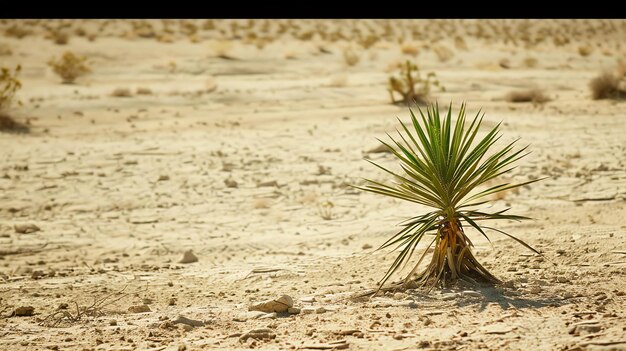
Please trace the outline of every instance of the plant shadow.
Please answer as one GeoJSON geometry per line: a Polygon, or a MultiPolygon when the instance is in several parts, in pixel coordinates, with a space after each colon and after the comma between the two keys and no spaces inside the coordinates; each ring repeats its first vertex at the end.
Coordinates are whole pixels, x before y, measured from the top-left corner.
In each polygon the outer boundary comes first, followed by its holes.
{"type": "Polygon", "coordinates": [[[18,134],[24,134],[29,133],[30,129],[28,125],[18,122],[11,117],[11,116],[4,112],[0,111],[0,132],[18,134]]]}
{"type": "MultiPolygon", "coordinates": [[[[488,286],[484,287],[474,287],[474,291],[481,293],[481,298],[475,297],[463,296],[456,301],[457,307],[465,307],[474,305],[478,305],[478,310],[482,311],[486,309],[489,304],[497,304],[504,310],[511,308],[517,309],[532,308],[557,307],[568,303],[567,301],[560,298],[544,298],[540,297],[534,298],[529,298],[521,296],[514,296],[506,295],[506,289],[504,292],[502,288],[488,286]]],[[[462,289],[457,292],[461,293],[462,289]]]]}

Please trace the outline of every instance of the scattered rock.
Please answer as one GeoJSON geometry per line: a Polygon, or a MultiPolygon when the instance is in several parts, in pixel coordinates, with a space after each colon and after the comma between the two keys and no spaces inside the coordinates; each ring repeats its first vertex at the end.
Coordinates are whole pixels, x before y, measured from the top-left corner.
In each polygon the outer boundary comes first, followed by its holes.
{"type": "Polygon", "coordinates": [[[326,350],[336,350],[345,349],[349,348],[349,344],[344,340],[337,340],[339,341],[334,341],[324,344],[306,344],[301,346],[300,349],[326,350]]]}
{"type": "Polygon", "coordinates": [[[366,154],[374,153],[392,153],[392,152],[389,148],[382,144],[369,150],[364,153],[368,153],[366,154]]]}
{"type": "Polygon", "coordinates": [[[505,334],[510,332],[516,329],[516,327],[512,327],[505,324],[495,324],[493,325],[489,325],[482,328],[480,329],[486,334],[505,334]]]}
{"type": "Polygon", "coordinates": [[[499,61],[499,66],[505,69],[507,69],[511,68],[511,63],[509,59],[508,58],[504,58],[499,61]]]}
{"type": "Polygon", "coordinates": [[[41,229],[37,226],[33,224],[22,224],[18,225],[14,225],[14,229],[16,233],[23,234],[28,234],[40,231],[41,229]]]}
{"type": "Polygon", "coordinates": [[[168,321],[165,321],[159,325],[159,328],[164,329],[174,329],[175,327],[175,326],[171,321],[167,320],[168,321]]]}
{"type": "Polygon", "coordinates": [[[446,293],[441,295],[441,300],[446,301],[455,299],[459,297],[460,295],[457,293],[446,293]]]}
{"type": "Polygon", "coordinates": [[[157,181],[166,181],[170,180],[170,177],[167,175],[160,175],[157,181]]]}
{"type": "Polygon", "coordinates": [[[268,313],[274,312],[281,313],[287,312],[289,308],[293,307],[293,300],[289,295],[284,295],[279,298],[275,300],[270,300],[253,305],[249,306],[248,311],[259,311],[263,312],[268,313]]]}
{"type": "Polygon", "coordinates": [[[114,320],[110,320],[109,323],[110,326],[117,326],[117,321],[113,319],[114,320]]]}
{"type": "Polygon", "coordinates": [[[412,308],[418,308],[418,304],[414,301],[410,301],[407,305],[407,307],[412,308]]]}
{"type": "Polygon", "coordinates": [[[232,178],[228,178],[224,180],[225,185],[229,188],[236,188],[238,187],[238,183],[234,180],[232,178]]]}
{"type": "Polygon", "coordinates": [[[233,318],[233,321],[240,322],[244,322],[248,320],[249,319],[258,319],[266,314],[265,312],[257,311],[248,311],[250,312],[243,313],[233,318]]]}
{"type": "Polygon", "coordinates": [[[129,307],[128,311],[132,313],[140,313],[151,312],[151,310],[148,305],[143,304],[142,305],[138,305],[129,307]]]}
{"type": "Polygon", "coordinates": [[[130,219],[130,222],[133,224],[149,224],[156,223],[160,220],[159,219],[155,217],[151,217],[147,216],[149,217],[139,218],[134,218],[130,219]]]}
{"type": "Polygon", "coordinates": [[[198,262],[198,258],[193,254],[192,250],[189,250],[184,253],[183,257],[179,262],[179,263],[186,264],[197,262],[198,262]]]}
{"type": "Polygon", "coordinates": [[[276,301],[283,304],[287,305],[289,307],[293,307],[293,300],[290,296],[286,295],[283,295],[277,300],[276,301]]]}
{"type": "Polygon", "coordinates": [[[300,300],[301,302],[310,303],[316,302],[316,298],[311,296],[312,297],[304,297],[300,298],[300,300]]]}
{"type": "Polygon", "coordinates": [[[583,325],[578,325],[574,327],[574,329],[573,334],[578,335],[584,335],[596,333],[600,332],[603,329],[601,325],[597,324],[587,324],[583,325]]]}
{"type": "Polygon", "coordinates": [[[406,294],[399,292],[398,292],[394,294],[393,297],[396,300],[401,300],[405,298],[406,296],[406,294]]]}
{"type": "Polygon", "coordinates": [[[126,88],[117,88],[110,94],[114,97],[132,97],[132,93],[131,93],[130,89],[126,88]]]}
{"type": "Polygon", "coordinates": [[[172,321],[172,323],[179,324],[190,325],[188,326],[197,327],[204,326],[205,324],[203,321],[190,319],[181,315],[179,315],[176,319],[172,321]]]}
{"type": "Polygon", "coordinates": [[[563,276],[558,276],[556,280],[557,280],[557,282],[561,283],[565,283],[569,282],[569,279],[567,277],[563,276]]]}
{"type": "Polygon", "coordinates": [[[542,291],[541,287],[537,286],[535,286],[530,288],[529,292],[533,294],[538,294],[542,291]]]}
{"type": "Polygon", "coordinates": [[[240,336],[239,341],[241,342],[245,342],[249,339],[251,338],[257,340],[263,340],[276,339],[276,334],[270,329],[265,328],[261,329],[255,329],[248,332],[240,336]]]}
{"type": "Polygon", "coordinates": [[[39,270],[32,272],[31,277],[33,279],[38,279],[44,276],[44,272],[39,270]]]}
{"type": "Polygon", "coordinates": [[[315,311],[316,314],[322,314],[328,311],[323,307],[318,307],[315,311]]]}
{"type": "Polygon", "coordinates": [[[262,313],[264,314],[258,317],[259,320],[266,319],[276,319],[277,317],[277,313],[273,312],[274,313],[262,313]]]}
{"type": "Polygon", "coordinates": [[[301,312],[302,311],[298,308],[297,308],[292,307],[288,308],[287,312],[290,314],[300,314],[301,312]]]}
{"type": "Polygon", "coordinates": [[[462,294],[463,296],[472,297],[480,297],[483,295],[476,291],[466,290],[468,291],[463,291],[462,294]]]}
{"type": "Polygon", "coordinates": [[[363,250],[371,249],[373,246],[369,244],[364,244],[362,247],[363,250]]]}
{"type": "Polygon", "coordinates": [[[302,307],[301,313],[306,314],[310,314],[315,313],[315,311],[316,309],[312,307],[304,307],[303,309],[302,307]]]}
{"type": "Polygon", "coordinates": [[[16,308],[13,313],[13,316],[32,316],[34,313],[34,307],[30,306],[23,306],[16,308]]]}

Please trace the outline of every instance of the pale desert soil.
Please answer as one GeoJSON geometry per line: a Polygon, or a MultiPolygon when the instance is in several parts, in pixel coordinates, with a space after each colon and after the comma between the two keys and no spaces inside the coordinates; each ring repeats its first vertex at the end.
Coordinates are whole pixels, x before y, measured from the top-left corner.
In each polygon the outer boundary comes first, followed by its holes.
{"type": "MultiPolygon", "coordinates": [[[[148,39],[105,36],[94,41],[72,36],[68,45],[57,45],[35,34],[22,39],[0,37],[14,52],[0,58],[0,66],[23,64],[21,106],[12,113],[20,120],[30,119],[30,134],[0,133],[0,348],[26,350],[154,350],[245,349],[280,350],[338,346],[352,350],[477,349],[508,350],[626,350],[626,119],[623,102],[591,100],[587,84],[600,70],[613,66],[623,50],[580,56],[574,44],[556,47],[551,43],[532,49],[466,38],[469,51],[454,49],[454,58],[442,63],[429,49],[422,49],[416,60],[424,71],[434,71],[448,90],[432,94],[442,105],[467,101],[470,112],[485,111],[486,128],[503,120],[503,143],[518,137],[533,151],[513,173],[514,180],[551,177],[496,199],[495,207],[511,205],[516,213],[536,218],[524,223],[501,223],[499,227],[524,239],[544,254],[535,255],[510,239],[493,233],[491,243],[471,232],[478,258],[506,283],[502,286],[405,292],[355,302],[345,298],[374,287],[394,258],[394,253],[373,251],[398,229],[397,222],[425,208],[354,190],[348,184],[361,184],[361,177],[386,178],[363,158],[394,165],[391,153],[366,153],[398,125],[395,116],[407,121],[408,110],[390,104],[385,86],[388,62],[404,58],[396,42],[357,50],[361,62],[351,67],[344,63],[341,42],[327,44],[331,53],[319,53],[311,43],[286,38],[261,50],[235,41],[232,51],[236,61],[214,57],[207,43],[178,39],[172,44],[148,39]],[[94,73],[71,85],[62,85],[46,65],[49,58],[69,50],[89,56],[94,73]],[[39,323],[64,303],[70,313],[110,294],[122,298],[75,322],[62,321],[55,327],[39,323]],[[292,296],[301,314],[261,315],[247,311],[248,305],[285,294],[292,296]],[[541,86],[553,100],[541,106],[508,103],[501,98],[511,90],[541,86]],[[275,339],[240,342],[239,334],[266,327],[275,339]],[[181,315],[205,323],[197,328],[168,322],[181,315]],[[33,317],[9,317],[20,306],[34,306],[33,317]],[[27,234],[16,233],[15,225],[34,224],[42,230],[27,234]],[[194,264],[177,263],[190,248],[199,260],[194,264]],[[326,200],[334,204],[330,219],[324,219],[320,208],[326,200]],[[130,88],[132,97],[111,97],[116,88],[130,88]],[[536,68],[526,68],[522,62],[528,55],[538,59],[536,68]],[[147,304],[151,312],[131,313],[129,307],[147,304]],[[150,95],[133,94],[140,86],[152,90],[150,95]],[[503,57],[511,60],[509,70],[497,64],[503,57]]],[[[604,42],[599,34],[589,42],[604,42]]]]}

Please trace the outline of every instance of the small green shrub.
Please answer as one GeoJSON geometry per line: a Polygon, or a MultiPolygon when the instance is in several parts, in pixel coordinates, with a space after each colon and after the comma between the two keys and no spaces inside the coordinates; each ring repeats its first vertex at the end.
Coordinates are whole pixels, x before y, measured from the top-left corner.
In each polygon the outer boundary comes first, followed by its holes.
{"type": "Polygon", "coordinates": [[[528,155],[525,147],[514,151],[516,140],[505,146],[497,146],[496,142],[500,139],[500,122],[485,135],[477,136],[484,116],[479,113],[472,119],[466,119],[466,104],[461,105],[456,120],[452,119],[452,105],[440,112],[438,104],[430,104],[424,113],[420,108],[417,116],[409,109],[411,121],[407,124],[399,120],[404,134],[398,131],[399,139],[395,139],[388,135],[392,142],[380,141],[399,161],[402,171],[395,172],[371,161],[367,160],[390,175],[392,180],[385,183],[367,179],[365,185],[355,187],[362,190],[426,206],[429,210],[408,219],[401,224],[403,228],[384,243],[380,248],[395,247],[401,252],[378,284],[379,288],[364,295],[376,294],[381,289],[388,291],[397,289],[441,286],[448,287],[460,280],[472,284],[483,283],[494,284],[502,282],[479,262],[473,251],[473,244],[465,231],[473,228],[488,239],[487,230],[498,232],[509,237],[536,253],[541,253],[525,242],[497,228],[489,226],[493,220],[524,220],[530,218],[508,213],[509,208],[497,211],[488,209],[489,196],[504,191],[521,187],[543,179],[533,179],[511,183],[499,177],[513,170],[515,162],[528,155]],[[410,262],[414,267],[400,282],[382,288],[386,281],[410,262]],[[418,245],[422,241],[430,242],[417,260],[411,261],[418,245]],[[433,247],[430,262],[424,271],[419,272],[421,263],[433,247]],[[497,182],[495,186],[488,182],[497,182]]]}
{"type": "Polygon", "coordinates": [[[0,73],[0,111],[4,111],[10,107],[14,100],[15,95],[22,85],[20,81],[17,77],[21,70],[21,66],[19,65],[12,71],[11,69],[2,67],[0,73]]]}
{"type": "Polygon", "coordinates": [[[392,104],[401,103],[409,103],[413,101],[420,103],[427,103],[431,90],[431,86],[439,87],[441,91],[445,91],[445,87],[441,85],[434,72],[427,73],[425,79],[422,78],[421,73],[417,65],[407,60],[405,64],[400,69],[400,74],[396,77],[390,77],[388,83],[388,90],[392,104]],[[395,94],[399,94],[401,98],[397,100],[395,94]]]}
{"type": "Polygon", "coordinates": [[[15,94],[21,89],[22,85],[20,81],[17,77],[21,70],[21,66],[19,65],[13,70],[2,67],[0,70],[0,131],[5,132],[28,132],[30,128],[26,125],[16,121],[7,111],[15,101],[15,94]]]}
{"type": "Polygon", "coordinates": [[[87,58],[73,53],[67,50],[61,58],[57,60],[53,58],[48,63],[55,73],[61,77],[64,84],[73,84],[77,78],[86,74],[91,73],[91,69],[87,66],[86,62],[87,58]]]}

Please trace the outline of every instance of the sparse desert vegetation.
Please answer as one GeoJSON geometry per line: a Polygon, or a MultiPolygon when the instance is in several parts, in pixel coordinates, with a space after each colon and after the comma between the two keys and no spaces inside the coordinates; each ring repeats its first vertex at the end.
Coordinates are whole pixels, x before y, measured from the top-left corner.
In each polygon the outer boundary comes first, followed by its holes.
{"type": "Polygon", "coordinates": [[[349,66],[353,66],[357,64],[360,60],[360,58],[354,50],[350,48],[348,48],[343,51],[343,56],[345,63],[349,66]]]}
{"type": "Polygon", "coordinates": [[[435,53],[437,57],[440,62],[446,62],[453,58],[454,56],[454,52],[448,47],[444,45],[436,45],[432,47],[433,52],[435,53]]]}
{"type": "Polygon", "coordinates": [[[130,89],[128,88],[117,88],[112,91],[111,96],[116,97],[132,97],[132,93],[130,89]]]}
{"type": "Polygon", "coordinates": [[[586,57],[592,54],[593,52],[593,47],[591,46],[579,46],[578,49],[579,54],[584,57],[586,57]]]}
{"type": "Polygon", "coordinates": [[[138,87],[136,90],[136,94],[139,95],[152,95],[153,93],[151,89],[146,87],[138,87]]]}
{"type": "Polygon", "coordinates": [[[403,43],[401,46],[401,52],[404,54],[409,55],[415,57],[419,54],[419,48],[417,44],[416,43],[412,43],[406,42],[408,43],[403,43]]]}
{"type": "Polygon", "coordinates": [[[209,47],[211,52],[213,56],[224,59],[231,60],[235,58],[231,53],[233,45],[231,41],[225,40],[218,40],[209,43],[209,47]]]}
{"type": "Polygon", "coordinates": [[[64,84],[73,84],[76,80],[76,79],[89,73],[91,73],[91,68],[86,64],[87,58],[74,53],[70,51],[67,51],[58,59],[53,58],[48,61],[48,64],[61,79],[64,84]]]}
{"type": "Polygon", "coordinates": [[[5,111],[0,110],[0,132],[7,132],[24,133],[29,131],[28,125],[22,123],[17,121],[10,115],[5,111]]]}
{"type": "Polygon", "coordinates": [[[22,67],[18,65],[13,69],[4,67],[0,67],[0,131],[21,132],[25,132],[29,130],[28,126],[15,120],[9,113],[9,109],[15,102],[17,92],[22,88],[22,84],[18,77],[22,67]]]}
{"type": "Polygon", "coordinates": [[[508,102],[515,103],[519,103],[530,102],[534,104],[542,104],[547,102],[551,100],[542,89],[536,88],[530,88],[526,89],[515,90],[510,92],[506,94],[505,99],[508,102]]]}
{"type": "Polygon", "coordinates": [[[21,66],[17,65],[14,69],[12,69],[5,67],[0,67],[0,111],[4,111],[8,109],[14,102],[16,93],[21,89],[22,85],[21,81],[17,78],[21,70],[21,66]]]}
{"type": "Polygon", "coordinates": [[[439,83],[434,72],[428,72],[425,78],[422,77],[422,73],[417,65],[407,60],[402,66],[398,75],[389,77],[388,84],[388,90],[392,103],[402,103],[404,104],[413,102],[426,103],[430,97],[432,86],[440,88],[443,92],[446,88],[439,83]],[[396,94],[400,95],[400,99],[396,99],[396,94]]]}
{"type": "Polygon", "coordinates": [[[60,45],[67,45],[69,41],[70,37],[68,33],[64,31],[60,30],[52,30],[48,35],[48,36],[55,44],[60,45]]]}
{"type": "Polygon", "coordinates": [[[603,71],[600,75],[592,79],[589,84],[593,100],[610,99],[626,99],[626,65],[623,61],[619,61],[615,69],[603,71]]]}
{"type": "Polygon", "coordinates": [[[524,350],[603,351],[623,349],[626,320],[626,231],[620,218],[626,218],[624,91],[626,19],[0,19],[0,111],[0,349],[91,351],[128,350],[524,350]]]}
{"type": "Polygon", "coordinates": [[[402,131],[406,133],[406,137],[398,131],[401,140],[405,141],[406,146],[391,138],[392,144],[381,142],[400,160],[404,173],[396,173],[374,163],[378,167],[391,175],[398,182],[390,185],[366,179],[367,184],[359,189],[427,206],[431,211],[408,219],[401,230],[384,243],[381,248],[399,245],[401,252],[380,281],[380,287],[375,291],[426,286],[438,286],[447,287],[460,280],[472,284],[479,282],[494,283],[502,282],[478,262],[471,249],[471,243],[463,228],[474,228],[485,236],[488,230],[507,235],[539,255],[539,252],[523,241],[499,229],[481,224],[485,220],[522,220],[531,218],[505,213],[508,209],[494,212],[476,209],[477,204],[484,204],[486,197],[504,190],[518,188],[534,182],[538,179],[512,184],[502,182],[478,193],[475,188],[512,170],[511,165],[528,154],[523,150],[513,151],[515,141],[486,157],[488,150],[497,142],[499,125],[490,130],[483,139],[476,140],[476,146],[472,147],[473,138],[479,129],[482,121],[477,115],[466,128],[465,104],[460,107],[455,123],[452,119],[452,106],[440,113],[438,105],[432,104],[426,107],[426,112],[419,111],[421,121],[411,111],[411,122],[408,127],[402,122],[402,131]],[[385,282],[404,265],[411,261],[415,249],[430,231],[433,238],[407,276],[400,282],[391,287],[384,286],[385,282]],[[434,250],[430,262],[423,272],[417,273],[421,262],[434,244],[434,250]]]}

